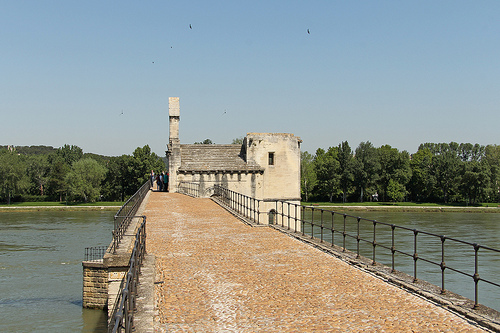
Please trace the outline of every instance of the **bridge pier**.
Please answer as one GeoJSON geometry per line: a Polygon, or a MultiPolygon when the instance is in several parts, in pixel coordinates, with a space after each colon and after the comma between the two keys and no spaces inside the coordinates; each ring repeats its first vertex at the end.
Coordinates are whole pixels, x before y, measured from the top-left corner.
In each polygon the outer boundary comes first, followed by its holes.
{"type": "MultiPolygon", "coordinates": [[[[83,271],[83,308],[89,308],[108,310],[108,317],[111,316],[120,288],[121,283],[129,269],[129,263],[134,244],[136,233],[142,221],[142,217],[133,217],[131,222],[121,240],[117,249],[113,251],[111,249],[114,241],[112,241],[102,259],[86,261],[82,261],[83,271]]],[[[150,192],[149,190],[137,211],[138,216],[143,212],[149,196],[150,192]]]]}
{"type": "Polygon", "coordinates": [[[82,262],[83,270],[83,308],[103,309],[102,310],[106,309],[108,300],[108,271],[101,259],[100,261],[86,261],[82,262]]]}

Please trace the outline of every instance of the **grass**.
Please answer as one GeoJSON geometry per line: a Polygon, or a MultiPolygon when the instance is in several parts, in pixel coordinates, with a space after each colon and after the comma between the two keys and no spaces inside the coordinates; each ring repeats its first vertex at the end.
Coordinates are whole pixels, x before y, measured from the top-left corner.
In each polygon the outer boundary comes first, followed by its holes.
{"type": "Polygon", "coordinates": [[[125,202],[96,202],[92,203],[74,202],[68,202],[70,203],[62,202],[15,202],[8,205],[5,203],[0,203],[0,208],[9,207],[30,207],[34,206],[53,207],[71,206],[74,207],[86,207],[107,206],[113,207],[117,206],[121,207],[125,202]]]}
{"type": "Polygon", "coordinates": [[[319,206],[357,206],[380,207],[388,206],[413,207],[500,207],[500,203],[485,203],[470,205],[466,205],[462,203],[426,203],[404,202],[349,202],[345,203],[333,202],[302,202],[302,205],[319,206]]]}

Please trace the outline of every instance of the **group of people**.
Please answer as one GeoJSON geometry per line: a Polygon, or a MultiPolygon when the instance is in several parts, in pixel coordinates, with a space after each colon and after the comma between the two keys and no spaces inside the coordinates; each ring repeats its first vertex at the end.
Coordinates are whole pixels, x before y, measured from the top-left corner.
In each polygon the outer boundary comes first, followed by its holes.
{"type": "Polygon", "coordinates": [[[160,174],[155,174],[153,170],[151,170],[151,176],[150,174],[151,183],[151,187],[153,190],[155,181],[157,186],[157,191],[164,191],[168,192],[168,186],[169,176],[168,172],[163,172],[160,174]]]}

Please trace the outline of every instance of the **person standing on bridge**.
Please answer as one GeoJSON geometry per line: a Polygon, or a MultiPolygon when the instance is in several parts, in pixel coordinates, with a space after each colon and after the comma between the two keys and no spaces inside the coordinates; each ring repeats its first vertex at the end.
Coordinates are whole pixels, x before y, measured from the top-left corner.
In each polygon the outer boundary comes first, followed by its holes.
{"type": "Polygon", "coordinates": [[[158,174],[157,173],[156,178],[157,191],[161,191],[161,181],[160,174],[158,174]]]}
{"type": "Polygon", "coordinates": [[[169,178],[168,172],[164,172],[163,174],[162,172],[163,178],[163,190],[166,192],[168,192],[168,176],[169,178]]]}
{"type": "Polygon", "coordinates": [[[154,185],[155,175],[153,170],[151,170],[150,179],[151,185],[151,189],[155,188],[154,187],[154,185]]]}

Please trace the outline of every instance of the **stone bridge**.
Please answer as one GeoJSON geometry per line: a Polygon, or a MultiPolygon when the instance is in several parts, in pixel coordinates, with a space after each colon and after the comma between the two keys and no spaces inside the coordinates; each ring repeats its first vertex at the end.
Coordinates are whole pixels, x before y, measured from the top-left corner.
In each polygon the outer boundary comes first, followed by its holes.
{"type": "Polygon", "coordinates": [[[147,216],[147,254],[139,284],[137,310],[134,322],[136,332],[392,332],[479,332],[500,330],[498,322],[477,311],[458,311],[453,302],[434,298],[428,299],[411,290],[387,281],[366,269],[362,264],[353,265],[314,244],[309,244],[297,234],[275,227],[256,227],[243,222],[209,198],[193,198],[179,193],[149,192],[139,213],[147,216]]]}

